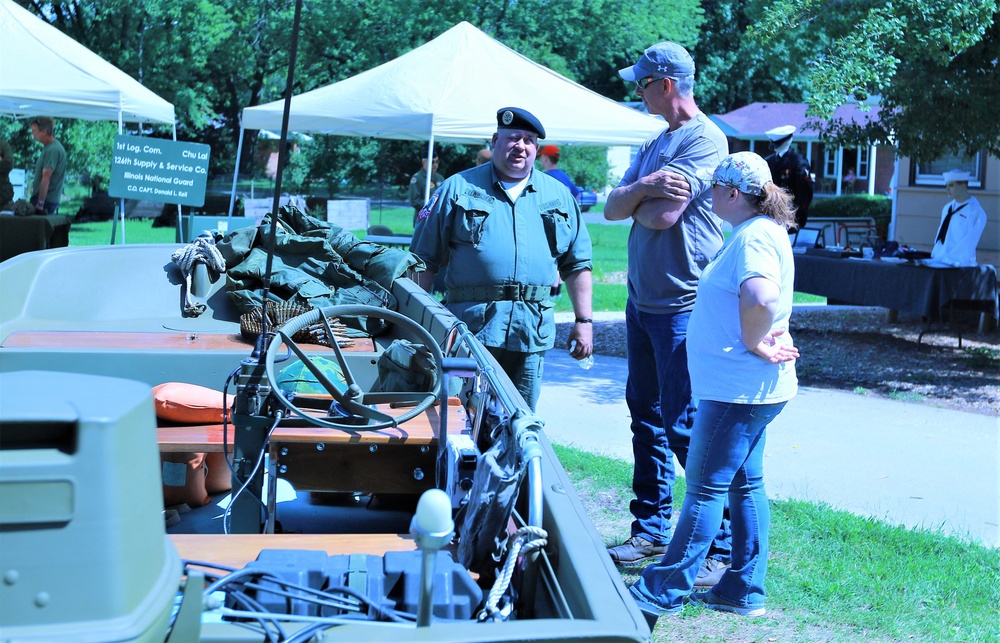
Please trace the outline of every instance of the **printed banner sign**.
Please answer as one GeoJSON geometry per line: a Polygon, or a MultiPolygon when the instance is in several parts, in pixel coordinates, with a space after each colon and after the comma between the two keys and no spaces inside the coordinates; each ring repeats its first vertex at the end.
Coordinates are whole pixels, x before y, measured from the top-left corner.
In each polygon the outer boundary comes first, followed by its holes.
{"type": "Polygon", "coordinates": [[[205,198],[210,149],[209,145],[152,138],[122,135],[116,137],[109,188],[109,195],[113,197],[195,206],[203,206],[205,198]]]}

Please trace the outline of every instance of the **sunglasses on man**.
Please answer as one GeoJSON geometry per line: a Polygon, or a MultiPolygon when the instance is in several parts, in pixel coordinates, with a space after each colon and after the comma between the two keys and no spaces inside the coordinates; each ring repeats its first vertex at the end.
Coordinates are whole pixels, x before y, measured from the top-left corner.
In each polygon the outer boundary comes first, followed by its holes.
{"type": "Polygon", "coordinates": [[[636,86],[639,91],[645,91],[650,84],[659,80],[668,80],[666,79],[675,80],[669,77],[660,77],[648,76],[648,77],[635,81],[636,86]]]}

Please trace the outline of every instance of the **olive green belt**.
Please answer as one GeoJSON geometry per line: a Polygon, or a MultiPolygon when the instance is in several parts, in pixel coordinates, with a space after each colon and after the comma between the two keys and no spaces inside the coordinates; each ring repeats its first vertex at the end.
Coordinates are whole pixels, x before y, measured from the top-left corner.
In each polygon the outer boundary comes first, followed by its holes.
{"type": "Polygon", "coordinates": [[[528,285],[514,283],[490,286],[480,286],[453,288],[448,290],[446,294],[446,303],[451,303],[471,301],[481,302],[496,301],[517,301],[536,302],[548,299],[552,286],[528,285]]]}

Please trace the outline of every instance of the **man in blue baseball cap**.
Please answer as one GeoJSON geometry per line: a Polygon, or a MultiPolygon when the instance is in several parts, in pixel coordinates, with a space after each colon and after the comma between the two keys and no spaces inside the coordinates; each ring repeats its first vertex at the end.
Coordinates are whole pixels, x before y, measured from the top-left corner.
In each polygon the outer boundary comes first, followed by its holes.
{"type": "MultiPolygon", "coordinates": [[[[687,326],[702,271],[723,245],[721,222],[712,212],[712,173],[728,152],[727,138],[698,107],[693,96],[695,64],[689,53],[677,43],[662,42],[646,49],[636,64],[618,71],[623,79],[633,83],[648,112],[665,118],[667,128],[644,143],[617,187],[609,195],[604,212],[605,219],[633,221],[628,243],[628,296],[626,311],[628,376],[625,395],[630,412],[634,460],[631,538],[608,550],[615,563],[628,564],[664,554],[672,531],[674,456],[685,466],[696,405],[692,399],[686,352],[687,326]]],[[[731,560],[731,536],[726,518],[695,584],[699,586],[711,585],[721,577],[731,560]]]]}
{"type": "Polygon", "coordinates": [[[497,129],[491,140],[492,160],[447,178],[418,214],[411,249],[427,266],[416,278],[419,285],[429,291],[438,272],[445,271],[446,305],[478,337],[505,370],[532,411],[540,393],[544,352],[554,347],[555,327],[550,292],[558,274],[564,281],[577,319],[568,341],[576,343],[571,355],[580,360],[592,354],[592,267],[591,242],[575,198],[562,183],[533,168],[539,140],[545,138],[545,129],[534,115],[519,107],[505,107],[497,111],[497,129]]]}

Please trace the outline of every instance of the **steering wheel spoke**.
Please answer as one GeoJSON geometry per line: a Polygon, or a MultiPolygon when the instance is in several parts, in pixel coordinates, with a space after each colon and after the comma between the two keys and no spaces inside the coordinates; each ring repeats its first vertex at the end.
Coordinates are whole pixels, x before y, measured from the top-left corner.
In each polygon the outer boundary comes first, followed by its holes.
{"type": "Polygon", "coordinates": [[[421,414],[437,400],[444,383],[442,366],[443,356],[440,348],[428,331],[414,321],[392,310],[360,305],[343,305],[312,310],[288,321],[278,330],[265,355],[265,372],[273,387],[276,381],[274,367],[280,344],[286,344],[338,406],[348,416],[342,419],[309,413],[303,409],[316,409],[314,399],[296,398],[290,400],[279,394],[277,398],[291,413],[316,426],[349,430],[375,430],[397,426],[421,414]],[[303,328],[322,321],[329,337],[333,336],[326,317],[360,316],[373,317],[395,325],[409,339],[425,345],[430,354],[434,370],[434,391],[363,391],[350,368],[349,361],[334,340],[332,346],[346,385],[346,390],[332,381],[327,373],[291,337],[303,328]],[[387,404],[395,408],[413,407],[397,416],[384,412],[371,405],[387,404]],[[301,408],[295,399],[300,399],[301,408]]]}

